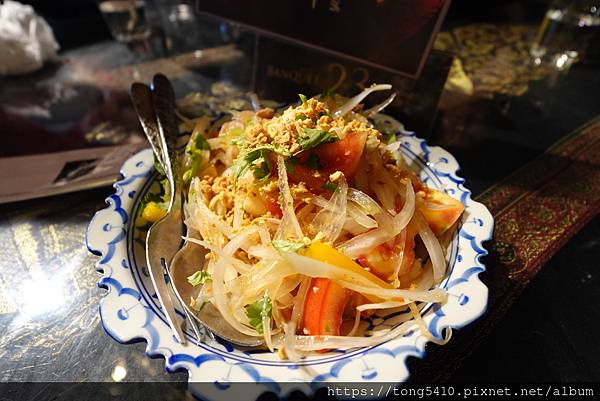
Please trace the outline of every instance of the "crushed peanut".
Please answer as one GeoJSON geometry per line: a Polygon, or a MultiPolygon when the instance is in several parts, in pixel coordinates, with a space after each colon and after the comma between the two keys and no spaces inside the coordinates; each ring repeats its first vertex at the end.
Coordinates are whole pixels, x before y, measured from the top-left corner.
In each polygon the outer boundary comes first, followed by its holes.
{"type": "Polygon", "coordinates": [[[273,117],[274,115],[274,110],[271,108],[263,108],[257,112],[257,116],[261,118],[269,119],[273,117]]]}
{"type": "Polygon", "coordinates": [[[380,135],[378,131],[370,127],[367,122],[355,120],[348,121],[341,117],[335,118],[331,115],[331,111],[325,102],[313,98],[296,107],[290,107],[279,116],[275,116],[272,109],[262,109],[257,113],[258,119],[253,119],[254,123],[246,128],[246,141],[243,149],[251,150],[269,144],[276,146],[287,151],[292,155],[302,151],[297,138],[305,136],[304,129],[317,129],[327,132],[332,132],[342,139],[351,132],[364,132],[369,137],[376,137],[380,135]]]}
{"type": "Polygon", "coordinates": [[[335,182],[339,180],[343,175],[344,174],[340,171],[337,171],[331,174],[330,173],[329,179],[331,182],[335,182]]]}

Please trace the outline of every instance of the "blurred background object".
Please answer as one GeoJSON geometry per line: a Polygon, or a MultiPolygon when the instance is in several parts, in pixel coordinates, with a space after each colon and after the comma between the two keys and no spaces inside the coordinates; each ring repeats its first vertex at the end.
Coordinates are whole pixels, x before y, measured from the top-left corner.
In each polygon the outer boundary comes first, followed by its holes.
{"type": "Polygon", "coordinates": [[[119,42],[123,43],[142,60],[146,60],[159,56],[165,56],[167,49],[167,45],[163,27],[159,24],[154,24],[149,21],[148,14],[152,15],[152,11],[157,12],[155,8],[148,6],[144,0],[97,0],[99,9],[113,38],[119,42]]]}
{"type": "Polygon", "coordinates": [[[147,36],[149,33],[145,17],[145,2],[142,0],[98,0],[98,7],[102,14],[111,33],[116,40],[123,42],[127,42],[138,38],[147,36]]]}
{"type": "Polygon", "coordinates": [[[540,79],[545,75],[541,68],[533,68],[530,62],[529,45],[534,35],[535,31],[531,25],[523,24],[512,24],[472,23],[441,32],[436,38],[435,49],[451,52],[457,59],[445,87],[450,91],[490,98],[500,94],[515,96],[520,96],[527,92],[530,82],[540,79]]]}
{"type": "Polygon", "coordinates": [[[212,26],[200,23],[194,10],[193,3],[185,1],[161,0],[149,0],[147,7],[150,19],[157,25],[161,26],[165,33],[165,45],[169,54],[177,54],[201,49],[213,45],[205,40],[205,36],[211,32],[218,36],[218,26],[212,26]]]}
{"type": "Polygon", "coordinates": [[[57,0],[53,1],[39,0],[22,0],[21,2],[32,6],[41,17],[43,17],[52,28],[57,41],[62,51],[64,51],[89,44],[111,39],[111,34],[98,8],[96,0],[57,0]]]}
{"type": "Polygon", "coordinates": [[[32,7],[12,0],[8,0],[0,4],[0,75],[15,75],[28,73],[40,69],[46,61],[56,59],[59,46],[54,37],[52,29],[42,18],[37,15],[32,7]]]}
{"type": "MultiPolygon", "coordinates": [[[[598,41],[600,37],[600,0],[552,0],[531,44],[530,50],[533,66],[546,71],[548,76],[547,85],[551,88],[557,85],[557,83],[575,63],[582,62],[590,64],[599,61],[598,41]]],[[[537,104],[542,107],[547,99],[538,99],[537,104]]]]}
{"type": "Polygon", "coordinates": [[[532,43],[530,51],[536,65],[544,63],[553,63],[557,69],[564,69],[577,60],[582,60],[586,58],[586,53],[592,46],[594,37],[600,29],[600,0],[553,0],[550,5],[532,43]]]}

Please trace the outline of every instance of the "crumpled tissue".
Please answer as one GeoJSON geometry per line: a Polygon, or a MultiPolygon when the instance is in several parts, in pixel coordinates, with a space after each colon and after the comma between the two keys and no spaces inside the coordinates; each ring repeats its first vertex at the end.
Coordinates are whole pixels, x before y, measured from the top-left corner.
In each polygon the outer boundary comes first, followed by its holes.
{"type": "Polygon", "coordinates": [[[58,59],[57,52],[59,48],[51,28],[44,19],[37,15],[31,6],[22,4],[16,1],[6,0],[0,6],[0,75],[16,75],[32,72],[42,67],[45,61],[58,59]]]}

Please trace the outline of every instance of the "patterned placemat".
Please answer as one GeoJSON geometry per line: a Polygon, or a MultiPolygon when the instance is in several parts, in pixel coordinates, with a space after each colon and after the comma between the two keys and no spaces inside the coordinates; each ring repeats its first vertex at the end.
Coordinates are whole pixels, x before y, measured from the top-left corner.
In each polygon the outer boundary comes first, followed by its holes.
{"type": "Polygon", "coordinates": [[[448,379],[460,364],[500,320],[522,291],[541,268],[568,240],[600,211],[600,118],[599,116],[552,146],[538,158],[516,171],[510,176],[478,196],[477,200],[485,204],[495,217],[495,228],[494,239],[485,245],[491,254],[485,258],[486,271],[481,277],[489,289],[489,301],[487,313],[476,322],[456,333],[452,341],[444,347],[430,346],[428,356],[423,363],[412,361],[411,382],[442,382],[448,379]]]}

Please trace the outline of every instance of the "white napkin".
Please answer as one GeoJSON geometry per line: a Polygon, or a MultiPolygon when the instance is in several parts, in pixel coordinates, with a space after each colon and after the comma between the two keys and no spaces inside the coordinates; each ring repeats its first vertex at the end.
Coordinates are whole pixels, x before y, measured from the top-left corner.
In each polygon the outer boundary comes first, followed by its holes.
{"type": "Polygon", "coordinates": [[[55,39],[51,28],[44,20],[36,14],[31,6],[22,4],[15,1],[7,0],[0,6],[0,75],[12,75],[28,73],[36,70],[42,67],[44,61],[58,58],[56,51],[60,48],[55,39]]]}

